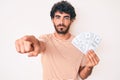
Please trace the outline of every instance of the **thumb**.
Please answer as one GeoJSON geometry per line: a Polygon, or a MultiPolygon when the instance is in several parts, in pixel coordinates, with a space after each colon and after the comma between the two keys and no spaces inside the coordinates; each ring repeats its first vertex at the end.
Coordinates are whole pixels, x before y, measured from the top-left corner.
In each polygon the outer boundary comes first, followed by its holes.
{"type": "Polygon", "coordinates": [[[32,53],[31,51],[28,55],[28,57],[34,57],[39,55],[34,51],[32,53]]]}
{"type": "MultiPolygon", "coordinates": [[[[35,46],[37,47],[34,47],[34,50],[30,52],[29,51],[28,57],[31,57],[38,56],[38,55],[40,52],[39,46],[35,46]]],[[[34,46],[34,45],[33,44],[33,46],[34,46]]]]}

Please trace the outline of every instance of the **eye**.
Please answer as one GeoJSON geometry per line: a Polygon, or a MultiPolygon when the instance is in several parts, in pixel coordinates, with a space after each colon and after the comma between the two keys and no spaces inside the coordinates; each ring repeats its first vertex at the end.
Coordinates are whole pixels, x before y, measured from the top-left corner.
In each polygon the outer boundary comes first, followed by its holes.
{"type": "Polygon", "coordinates": [[[65,16],[64,19],[69,20],[70,20],[70,17],[69,16],[65,16]]]}
{"type": "Polygon", "coordinates": [[[57,15],[56,14],[55,18],[58,19],[61,17],[57,15]]]}

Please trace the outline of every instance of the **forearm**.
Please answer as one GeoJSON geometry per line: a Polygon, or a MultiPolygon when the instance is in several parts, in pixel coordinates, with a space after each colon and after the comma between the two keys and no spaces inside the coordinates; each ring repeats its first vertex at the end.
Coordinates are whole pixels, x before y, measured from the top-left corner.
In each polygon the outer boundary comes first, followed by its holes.
{"type": "Polygon", "coordinates": [[[84,67],[80,70],[80,74],[79,72],[81,78],[84,79],[85,79],[91,74],[93,67],[86,67],[88,66],[84,67]]]}
{"type": "Polygon", "coordinates": [[[45,43],[41,41],[39,41],[40,47],[40,53],[45,51],[46,47],[45,48],[45,43]]]}

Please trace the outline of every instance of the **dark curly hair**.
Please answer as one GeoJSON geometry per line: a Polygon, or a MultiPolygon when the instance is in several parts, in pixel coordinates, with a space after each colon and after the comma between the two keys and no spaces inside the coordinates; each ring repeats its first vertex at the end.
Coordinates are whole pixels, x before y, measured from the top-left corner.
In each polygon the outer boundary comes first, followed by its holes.
{"type": "Polygon", "coordinates": [[[51,19],[54,18],[55,12],[59,11],[62,12],[69,14],[70,14],[70,19],[75,19],[76,15],[74,7],[68,2],[66,1],[61,1],[57,3],[53,5],[53,6],[50,13],[51,19]]]}

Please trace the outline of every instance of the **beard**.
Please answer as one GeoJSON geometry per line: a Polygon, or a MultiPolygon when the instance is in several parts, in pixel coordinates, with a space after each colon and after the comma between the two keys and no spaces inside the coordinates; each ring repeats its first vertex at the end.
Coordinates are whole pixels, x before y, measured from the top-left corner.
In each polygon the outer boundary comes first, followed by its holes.
{"type": "Polygon", "coordinates": [[[54,24],[55,29],[58,34],[64,34],[68,33],[70,26],[69,24],[68,27],[63,24],[56,25],[54,24]],[[62,27],[61,28],[61,26],[62,26],[62,27]]]}

